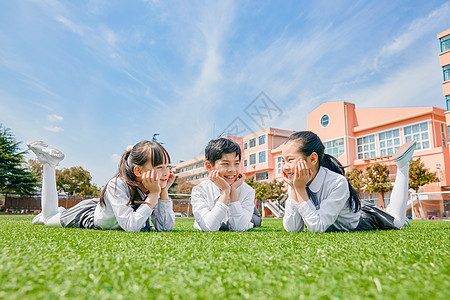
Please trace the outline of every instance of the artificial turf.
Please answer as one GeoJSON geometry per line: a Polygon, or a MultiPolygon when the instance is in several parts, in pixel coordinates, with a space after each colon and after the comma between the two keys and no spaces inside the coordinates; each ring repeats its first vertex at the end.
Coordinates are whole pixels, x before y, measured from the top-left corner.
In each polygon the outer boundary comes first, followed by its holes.
{"type": "Polygon", "coordinates": [[[384,231],[316,234],[307,232],[297,233],[284,232],[281,219],[264,219],[262,227],[246,232],[226,232],[204,233],[193,229],[193,218],[178,218],[173,232],[128,233],[121,231],[101,231],[65,228],[52,228],[31,224],[31,216],[0,216],[0,299],[38,299],[45,298],[108,299],[180,298],[214,299],[263,298],[318,299],[340,298],[347,299],[386,298],[409,299],[450,299],[450,221],[413,221],[412,227],[394,231],[384,231]]]}

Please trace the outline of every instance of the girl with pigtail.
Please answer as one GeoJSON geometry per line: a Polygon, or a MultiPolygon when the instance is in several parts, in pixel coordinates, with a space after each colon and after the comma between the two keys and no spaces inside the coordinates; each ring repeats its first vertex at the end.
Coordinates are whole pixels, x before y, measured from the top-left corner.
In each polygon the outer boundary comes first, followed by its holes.
{"type": "Polygon", "coordinates": [[[368,201],[360,201],[355,191],[344,175],[344,169],[337,159],[330,155],[324,153],[325,148],[320,139],[315,133],[308,131],[302,131],[292,134],[285,143],[282,152],[283,164],[282,168],[284,181],[288,183],[289,189],[289,197],[286,203],[285,215],[283,219],[284,228],[288,231],[298,232],[303,230],[305,226],[312,232],[371,230],[401,229],[405,224],[409,224],[406,214],[408,191],[409,165],[416,145],[414,141],[402,145],[392,158],[398,169],[389,207],[384,211],[368,201]]]}
{"type": "Polygon", "coordinates": [[[58,207],[58,201],[55,176],[55,167],[65,156],[58,150],[49,148],[44,142],[38,141],[26,144],[36,154],[39,160],[43,165],[42,194],[42,213],[33,219],[33,224],[41,224],[57,227],[71,227],[93,229],[119,229],[134,232],[151,230],[150,218],[156,230],[161,231],[171,231],[175,224],[175,218],[172,201],[169,197],[168,190],[174,181],[175,177],[169,166],[170,157],[166,150],[157,142],[143,141],[127,149],[122,156],[117,173],[106,185],[103,189],[100,198],[90,199],[82,201],[75,206],[66,210],[58,207]]]}

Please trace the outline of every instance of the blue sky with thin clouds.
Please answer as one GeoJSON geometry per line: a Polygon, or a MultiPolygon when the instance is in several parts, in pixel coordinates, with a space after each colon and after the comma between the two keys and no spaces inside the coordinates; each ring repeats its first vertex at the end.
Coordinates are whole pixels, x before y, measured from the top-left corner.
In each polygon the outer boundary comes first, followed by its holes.
{"type": "Polygon", "coordinates": [[[442,92],[442,70],[439,64],[439,42],[436,35],[450,27],[450,1],[140,1],[0,1],[0,123],[11,129],[19,141],[43,140],[67,154],[60,167],[81,166],[90,171],[96,184],[102,187],[116,171],[118,159],[128,145],[149,138],[156,132],[175,162],[193,158],[201,152],[208,140],[215,137],[237,117],[257,131],[243,111],[262,91],[282,110],[281,116],[270,121],[269,127],[300,131],[306,127],[306,115],[323,102],[345,100],[356,104],[357,108],[417,106],[433,106],[444,108],[445,102],[442,92]]]}

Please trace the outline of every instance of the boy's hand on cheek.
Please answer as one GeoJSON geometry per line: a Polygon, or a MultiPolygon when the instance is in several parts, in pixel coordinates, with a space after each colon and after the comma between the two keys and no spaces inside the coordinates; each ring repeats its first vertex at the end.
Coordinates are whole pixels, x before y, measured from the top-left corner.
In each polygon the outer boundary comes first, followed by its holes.
{"type": "Polygon", "coordinates": [[[231,185],[231,189],[232,189],[236,190],[239,186],[240,187],[245,180],[245,178],[246,178],[244,174],[240,173],[239,174],[237,180],[233,183],[231,185]]]}
{"type": "Polygon", "coordinates": [[[229,193],[230,189],[230,185],[221,177],[220,176],[218,171],[216,170],[215,170],[210,173],[210,180],[221,190],[225,192],[229,193]]]}

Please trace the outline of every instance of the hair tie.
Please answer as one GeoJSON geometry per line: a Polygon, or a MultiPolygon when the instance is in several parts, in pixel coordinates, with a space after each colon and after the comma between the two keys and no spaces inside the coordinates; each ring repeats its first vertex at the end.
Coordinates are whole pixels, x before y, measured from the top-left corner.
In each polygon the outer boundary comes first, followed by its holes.
{"type": "Polygon", "coordinates": [[[126,147],[126,152],[130,152],[133,148],[133,146],[129,145],[126,147]]]}

